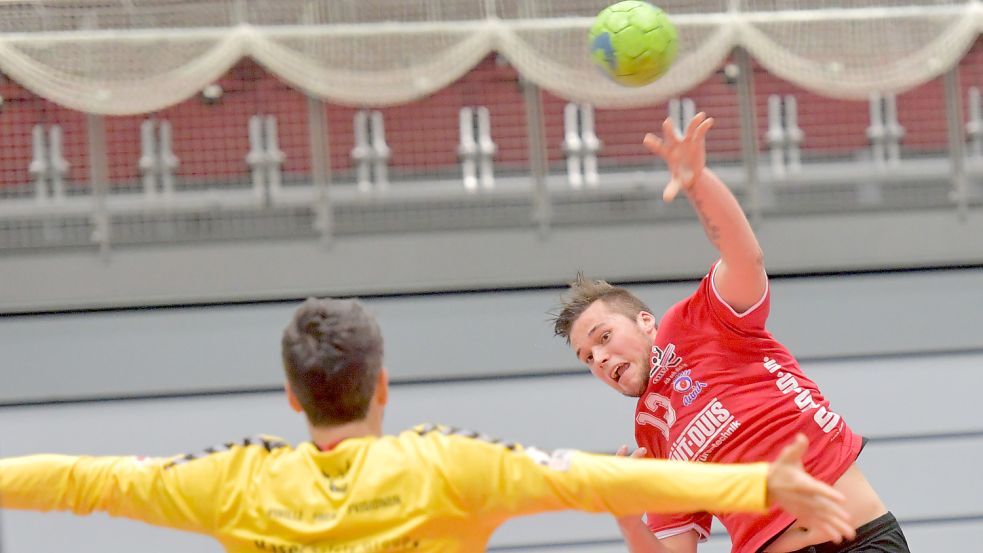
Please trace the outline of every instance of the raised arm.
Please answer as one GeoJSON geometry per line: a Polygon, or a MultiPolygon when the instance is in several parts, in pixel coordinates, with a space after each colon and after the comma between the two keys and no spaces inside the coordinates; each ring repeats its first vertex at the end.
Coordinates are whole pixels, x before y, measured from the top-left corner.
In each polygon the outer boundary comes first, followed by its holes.
{"type": "Polygon", "coordinates": [[[219,455],[178,464],[163,460],[145,460],[135,457],[81,457],[58,455],[35,455],[0,460],[0,496],[3,508],[43,511],[69,511],[80,515],[101,512],[188,531],[207,532],[213,528],[216,512],[220,506],[222,461],[219,455]]]}
{"type": "Polygon", "coordinates": [[[648,149],[665,160],[670,170],[671,178],[663,193],[664,201],[671,202],[681,190],[687,195],[703,226],[709,240],[720,253],[721,260],[714,273],[714,285],[720,297],[738,313],[742,313],[753,306],[763,297],[767,284],[762,251],[747,218],[733,194],[713,172],[706,168],[705,138],[714,121],[701,112],[690,121],[684,136],[680,137],[668,118],[663,124],[663,138],[647,133],[643,142],[648,149]]]}
{"type": "Polygon", "coordinates": [[[569,450],[555,452],[551,455],[532,449],[507,450],[500,446],[459,441],[452,447],[442,446],[452,487],[460,493],[466,510],[501,519],[540,512],[570,509],[592,512],[609,512],[619,517],[645,512],[765,512],[769,506],[777,504],[801,521],[828,530],[830,536],[853,537],[853,530],[842,504],[846,499],[831,487],[812,478],[802,469],[801,460],[806,444],[804,435],[795,446],[788,448],[774,463],[734,464],[691,463],[651,459],[636,459],[591,454],[569,450]]]}

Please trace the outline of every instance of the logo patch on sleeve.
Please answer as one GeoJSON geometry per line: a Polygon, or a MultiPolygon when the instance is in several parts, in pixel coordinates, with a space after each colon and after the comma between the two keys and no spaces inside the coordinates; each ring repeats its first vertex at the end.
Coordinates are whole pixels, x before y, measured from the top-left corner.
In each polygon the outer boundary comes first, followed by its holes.
{"type": "Polygon", "coordinates": [[[539,465],[558,471],[565,472],[570,468],[574,451],[567,449],[559,449],[549,453],[534,447],[524,448],[523,452],[539,465]]]}

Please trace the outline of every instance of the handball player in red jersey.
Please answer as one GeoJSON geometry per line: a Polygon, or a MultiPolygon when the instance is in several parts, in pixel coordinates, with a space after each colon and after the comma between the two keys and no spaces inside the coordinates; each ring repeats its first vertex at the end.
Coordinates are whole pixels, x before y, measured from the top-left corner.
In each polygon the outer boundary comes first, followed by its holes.
{"type": "MultiPolygon", "coordinates": [[[[901,528],[855,463],[864,442],[831,407],[814,382],[802,373],[794,356],[764,328],[770,306],[769,286],[760,246],[738,202],[721,180],[705,166],[705,137],[714,120],[700,112],[690,122],[684,136],[679,136],[667,119],[663,126],[663,138],[648,134],[643,144],[666,161],[672,177],[662,196],[669,202],[681,191],[687,196],[721,258],[712,265],[694,294],[671,307],[659,321],[646,304],[627,290],[577,275],[555,318],[555,334],[566,338],[580,361],[587,365],[594,376],[624,395],[638,398],[635,420],[637,455],[700,462],[746,462],[771,460],[796,433],[806,433],[810,444],[804,463],[809,472],[845,494],[856,538],[843,544],[776,508],[764,515],[716,514],[729,532],[735,553],[841,552],[909,552],[901,528]]],[[[710,532],[712,513],[698,512],[672,515],[648,513],[644,522],[639,516],[619,518],[619,525],[632,553],[666,552],[693,553],[710,532]]]]}

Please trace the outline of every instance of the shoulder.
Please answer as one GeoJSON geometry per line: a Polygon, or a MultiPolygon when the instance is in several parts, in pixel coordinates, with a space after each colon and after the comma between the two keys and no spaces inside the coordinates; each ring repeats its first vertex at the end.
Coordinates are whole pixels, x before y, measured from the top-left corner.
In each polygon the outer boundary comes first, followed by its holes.
{"type": "Polygon", "coordinates": [[[426,423],[415,426],[409,430],[402,432],[399,436],[399,440],[419,440],[445,442],[457,442],[481,444],[496,445],[506,449],[513,450],[520,447],[517,443],[504,440],[477,431],[446,425],[426,423]]]}
{"type": "Polygon", "coordinates": [[[717,334],[721,332],[745,335],[749,333],[757,335],[763,330],[770,311],[770,284],[765,280],[763,291],[756,302],[739,312],[732,307],[721,295],[714,282],[714,276],[720,262],[713,264],[708,273],[704,275],[695,291],[691,295],[679,302],[667,313],[665,318],[677,323],[681,331],[692,335],[703,333],[717,334]]]}
{"type": "Polygon", "coordinates": [[[709,293],[711,289],[712,276],[708,272],[699,282],[698,286],[688,295],[675,303],[665,311],[659,323],[659,330],[680,327],[698,327],[707,323],[711,308],[709,301],[709,293]]]}
{"type": "Polygon", "coordinates": [[[207,458],[215,460],[217,456],[224,457],[233,457],[253,455],[265,456],[275,453],[284,453],[293,451],[293,447],[284,440],[274,436],[262,434],[244,438],[208,447],[196,452],[182,454],[168,459],[164,466],[167,468],[189,462],[207,458]]]}
{"type": "Polygon", "coordinates": [[[407,435],[411,439],[430,441],[434,447],[430,454],[439,449],[445,458],[453,458],[458,469],[474,474],[481,474],[480,467],[491,470],[501,469],[504,463],[511,466],[523,465],[528,466],[536,465],[556,470],[566,470],[573,455],[580,450],[568,449],[545,450],[532,446],[494,438],[486,434],[448,426],[428,424],[415,427],[401,436],[407,435]]]}

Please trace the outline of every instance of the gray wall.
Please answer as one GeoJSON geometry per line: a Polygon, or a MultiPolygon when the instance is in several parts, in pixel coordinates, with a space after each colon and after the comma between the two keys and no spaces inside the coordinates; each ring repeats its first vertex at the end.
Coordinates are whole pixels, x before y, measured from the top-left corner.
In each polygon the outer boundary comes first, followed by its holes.
{"type": "MultiPolygon", "coordinates": [[[[0,403],[36,400],[174,392],[217,391],[280,385],[278,339],[296,303],[8,317],[0,318],[0,347],[6,363],[0,369],[0,403]]],[[[909,352],[946,351],[982,348],[983,269],[841,277],[777,279],[772,282],[773,302],[770,329],[802,359],[909,352]]],[[[561,340],[553,339],[547,317],[562,292],[557,288],[536,291],[460,294],[367,299],[383,328],[393,376],[396,380],[558,372],[577,368],[561,340]]],[[[695,282],[631,287],[658,312],[692,292],[695,282]]]]}
{"type": "MultiPolygon", "coordinates": [[[[106,259],[91,251],[39,252],[0,255],[0,312],[236,300],[327,295],[474,289],[563,283],[578,270],[616,280],[643,280],[691,277],[705,270],[714,254],[695,216],[685,219],[638,224],[574,225],[554,228],[543,237],[530,227],[446,232],[376,234],[340,237],[328,248],[316,240],[248,241],[116,248],[106,259]]],[[[769,215],[756,229],[772,271],[778,273],[983,263],[983,210],[976,207],[960,218],[954,209],[809,215],[769,215]]]]}
{"type": "MultiPolygon", "coordinates": [[[[863,468],[892,510],[903,520],[914,551],[973,551],[983,540],[983,483],[983,418],[974,405],[983,383],[982,274],[979,270],[950,271],[774,280],[771,329],[801,356],[805,368],[854,428],[873,439],[861,458],[863,468]]],[[[277,434],[295,442],[304,440],[302,421],[287,408],[279,392],[278,335],[294,307],[293,303],[0,318],[0,346],[5,354],[0,376],[0,456],[44,452],[168,455],[262,432],[277,434]],[[182,392],[217,392],[252,388],[271,391],[233,395],[29,405],[33,401],[182,392]]],[[[593,451],[610,451],[632,439],[632,403],[594,382],[578,368],[560,341],[551,337],[545,314],[554,302],[559,290],[530,291],[369,299],[388,338],[389,367],[396,381],[385,430],[393,432],[422,421],[446,422],[543,447],[574,446],[593,451]],[[494,379],[466,382],[456,378],[497,374],[494,379]]],[[[5,553],[44,551],[218,551],[210,540],[98,516],[82,519],[67,515],[3,512],[2,537],[5,553]]],[[[494,536],[493,549],[523,551],[620,551],[615,524],[606,516],[552,514],[511,521],[494,536]]],[[[639,286],[635,289],[659,311],[694,288],[693,281],[679,284],[639,286]]],[[[726,535],[715,535],[703,552],[728,551],[726,535]]]]}

